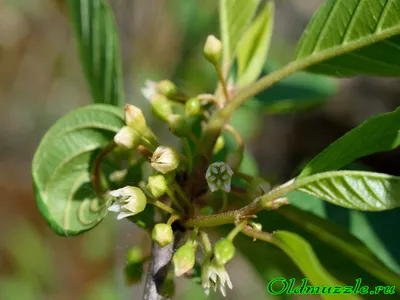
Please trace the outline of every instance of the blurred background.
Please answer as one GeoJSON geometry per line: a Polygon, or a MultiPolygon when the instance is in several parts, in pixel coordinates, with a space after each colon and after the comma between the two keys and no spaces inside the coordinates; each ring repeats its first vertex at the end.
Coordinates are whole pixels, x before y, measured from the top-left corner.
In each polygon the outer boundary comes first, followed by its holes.
{"type": "MultiPolygon", "coordinates": [[[[47,226],[36,208],[31,182],[30,167],[34,152],[46,130],[60,117],[76,107],[90,103],[90,98],[77,53],[74,38],[67,16],[64,0],[0,0],[0,249],[0,300],[77,299],[141,299],[142,285],[128,286],[124,277],[125,252],[133,245],[150,245],[149,237],[138,231],[129,222],[117,224],[112,216],[94,230],[80,237],[64,238],[56,236],[47,226]]],[[[212,68],[202,57],[202,47],[208,33],[218,35],[217,0],[110,0],[116,15],[122,46],[125,86],[128,101],[146,109],[140,89],[146,79],[158,80],[169,78],[189,93],[212,92],[216,78],[212,68]]],[[[343,134],[374,114],[393,110],[400,105],[400,87],[398,79],[359,77],[337,81],[322,80],[317,85],[328,100],[323,106],[294,114],[279,105],[265,113],[250,107],[238,113],[248,144],[248,149],[255,159],[250,162],[262,174],[276,181],[286,180],[295,175],[301,165],[343,134]]],[[[324,0],[284,0],[276,2],[276,16],[275,29],[266,72],[271,65],[278,66],[292,59],[296,43],[312,14],[324,0]]],[[[238,258],[228,267],[235,289],[228,294],[228,299],[268,299],[265,290],[266,283],[261,280],[243,258],[238,258]]],[[[371,156],[360,161],[370,169],[400,176],[399,150],[371,156]]],[[[206,299],[201,288],[187,280],[178,280],[177,299],[206,299]]],[[[309,83],[305,77],[297,82],[298,93],[305,93],[304,97],[316,97],[306,93],[309,83]]],[[[220,299],[212,293],[210,299],[220,299]]]]}

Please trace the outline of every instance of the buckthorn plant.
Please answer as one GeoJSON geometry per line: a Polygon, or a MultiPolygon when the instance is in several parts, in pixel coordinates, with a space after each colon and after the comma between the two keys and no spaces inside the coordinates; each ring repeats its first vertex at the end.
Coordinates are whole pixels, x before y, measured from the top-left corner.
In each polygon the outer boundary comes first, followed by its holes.
{"type": "MultiPolygon", "coordinates": [[[[129,256],[134,263],[142,265],[147,273],[143,299],[152,300],[173,297],[173,291],[164,283],[172,277],[182,276],[199,283],[207,294],[216,290],[226,297],[228,289],[235,289],[235,284],[226,268],[237,255],[244,255],[267,283],[269,266],[277,270],[283,261],[292,261],[312,284],[326,286],[344,285],[361,276],[372,284],[389,285],[400,289],[399,267],[386,256],[371,249],[349,231],[329,221],[323,212],[309,212],[305,207],[310,203],[328,203],[346,208],[350,212],[391,210],[400,206],[400,177],[363,170],[352,170],[349,164],[361,157],[398,148],[400,144],[400,109],[372,117],[337,140],[306,164],[295,177],[285,182],[272,182],[248,170],[246,163],[249,153],[246,149],[245,138],[230,121],[241,107],[257,104],[260,110],[292,110],[310,109],[324,103],[314,99],[309,101],[295,95],[283,95],[275,101],[258,101],[258,93],[268,93],[281,81],[299,71],[332,77],[349,77],[359,75],[400,76],[400,2],[387,0],[326,0],[315,13],[305,30],[298,44],[295,57],[287,65],[269,72],[264,71],[274,25],[274,1],[248,0],[219,0],[220,31],[203,37],[203,63],[215,71],[215,89],[192,95],[168,78],[160,81],[149,79],[143,83],[142,93],[148,107],[138,107],[134,99],[126,99],[124,93],[118,33],[112,10],[106,0],[67,0],[71,22],[93,104],[76,109],[60,119],[46,133],[37,149],[32,165],[32,175],[38,209],[52,230],[59,235],[71,237],[86,233],[98,225],[107,214],[112,214],[116,220],[128,221],[148,232],[151,254],[142,260],[141,250],[136,248],[129,256]],[[153,119],[158,119],[180,143],[164,144],[151,125],[153,119]],[[351,267],[353,271],[341,272],[337,259],[351,267]],[[152,112],[145,116],[141,109],[152,112]]],[[[140,281],[140,274],[135,274],[134,282],[140,281]]],[[[341,295],[355,299],[356,295],[341,295]]]]}

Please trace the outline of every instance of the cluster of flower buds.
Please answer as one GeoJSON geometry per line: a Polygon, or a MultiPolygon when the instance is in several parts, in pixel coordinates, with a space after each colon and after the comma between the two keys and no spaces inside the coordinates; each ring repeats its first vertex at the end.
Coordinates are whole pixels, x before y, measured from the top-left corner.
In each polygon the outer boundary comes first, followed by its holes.
{"type": "MultiPolygon", "coordinates": [[[[186,165],[191,165],[193,160],[189,162],[189,156],[184,156],[171,147],[160,145],[149,127],[141,110],[133,105],[126,105],[125,110],[125,124],[115,136],[114,141],[120,147],[126,149],[137,149],[148,161],[153,173],[147,178],[147,183],[143,181],[138,185],[141,187],[127,186],[110,192],[112,203],[107,210],[118,213],[117,220],[133,216],[145,210],[147,204],[153,204],[171,216],[167,222],[155,224],[152,228],[152,240],[160,247],[165,247],[174,242],[174,232],[172,227],[173,221],[185,219],[184,213],[192,214],[191,200],[186,198],[185,192],[175,179],[175,173],[180,174],[186,165]],[[180,166],[181,160],[186,163],[180,166]]],[[[224,266],[233,259],[235,252],[233,239],[243,228],[238,225],[226,238],[219,239],[212,247],[208,237],[204,232],[200,232],[202,240],[205,257],[201,264],[196,264],[196,252],[200,243],[197,240],[198,228],[193,229],[191,237],[181,246],[177,249],[172,258],[175,276],[180,276],[196,268],[201,270],[201,283],[207,294],[210,289],[218,290],[226,297],[226,287],[232,289],[232,283],[224,266]]],[[[216,103],[216,99],[205,99],[200,96],[188,97],[180,94],[175,84],[168,80],[164,80],[159,82],[147,81],[142,93],[150,103],[152,112],[155,117],[167,123],[172,133],[181,138],[190,138],[194,144],[199,143],[191,134],[194,120],[206,121],[212,111],[208,109],[208,103],[216,103]],[[175,102],[179,102],[181,110],[176,109],[175,102]]],[[[218,161],[209,165],[205,175],[206,182],[211,193],[222,191],[225,205],[228,200],[226,193],[230,193],[232,177],[238,168],[243,158],[243,147],[236,152],[226,158],[226,162],[218,161]]],[[[209,36],[204,46],[203,53],[206,59],[219,68],[218,64],[222,53],[222,43],[213,36],[209,36]]],[[[266,193],[270,188],[266,182],[257,181],[249,185],[249,193],[257,197],[266,193]]],[[[225,139],[220,135],[215,144],[213,149],[207,149],[215,154],[220,152],[225,146],[225,139]]],[[[206,216],[215,213],[211,203],[199,209],[200,215],[206,216]]],[[[137,251],[131,250],[130,259],[133,263],[142,262],[137,251]]],[[[250,221],[244,221],[245,226],[250,226],[255,230],[262,230],[261,225],[250,221]]],[[[286,200],[279,199],[274,202],[265,204],[273,207],[280,205],[286,200]]],[[[166,214],[161,214],[167,221],[166,214]]]]}
{"type": "MultiPolygon", "coordinates": [[[[223,296],[226,296],[226,287],[232,288],[232,283],[228,274],[225,268],[225,264],[229,262],[233,258],[235,251],[232,241],[226,238],[223,238],[214,245],[214,251],[207,252],[201,266],[201,283],[207,295],[211,287],[214,291],[219,290],[223,296]]],[[[197,242],[190,239],[189,241],[177,250],[173,257],[174,270],[176,276],[180,276],[188,272],[194,268],[195,264],[195,259],[197,246],[197,242]]]]}
{"type": "MultiPolygon", "coordinates": [[[[134,149],[141,145],[145,146],[148,150],[155,149],[150,158],[150,164],[156,173],[148,177],[147,189],[154,198],[158,198],[164,195],[167,189],[167,182],[165,175],[176,170],[180,164],[179,153],[171,147],[165,146],[159,146],[154,134],[147,125],[144,115],[140,109],[132,105],[125,105],[125,124],[114,137],[114,141],[116,145],[124,149],[134,149]]],[[[146,207],[147,199],[141,188],[133,186],[126,186],[108,193],[113,201],[112,205],[108,209],[109,211],[118,212],[117,219],[121,219],[135,215],[143,211],[146,207]]],[[[165,93],[170,94],[174,93],[173,87],[167,82],[163,82],[160,88],[165,93]]]]}

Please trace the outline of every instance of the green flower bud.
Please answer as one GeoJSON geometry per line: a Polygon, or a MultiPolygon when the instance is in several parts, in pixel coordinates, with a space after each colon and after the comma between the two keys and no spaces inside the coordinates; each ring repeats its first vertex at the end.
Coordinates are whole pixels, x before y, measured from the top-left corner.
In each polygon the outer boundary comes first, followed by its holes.
{"type": "Polygon", "coordinates": [[[197,97],[191,98],[185,102],[185,114],[189,116],[193,116],[198,115],[201,111],[201,107],[199,99],[197,97]]]}
{"type": "Polygon", "coordinates": [[[157,175],[153,175],[149,176],[148,181],[147,188],[150,192],[155,198],[158,198],[165,194],[167,188],[167,184],[166,180],[164,176],[160,174],[155,174],[157,175]]]}
{"type": "Polygon", "coordinates": [[[132,149],[136,148],[139,144],[141,140],[141,138],[138,132],[130,127],[126,126],[125,126],[120,129],[120,130],[114,137],[114,141],[118,146],[130,149],[132,149]]]}
{"type": "Polygon", "coordinates": [[[173,242],[174,241],[174,237],[173,232],[171,225],[160,223],[155,225],[152,231],[152,240],[157,243],[160,247],[163,247],[173,242]]]}
{"type": "Polygon", "coordinates": [[[160,94],[157,94],[150,100],[152,111],[155,116],[163,121],[167,121],[169,116],[172,114],[172,108],[170,102],[165,96],[160,94]]]}
{"type": "Polygon", "coordinates": [[[235,248],[232,242],[232,241],[229,240],[225,238],[224,238],[220,240],[214,245],[214,253],[216,262],[221,265],[224,265],[230,261],[233,257],[235,253],[235,248]]]}
{"type": "Polygon", "coordinates": [[[147,124],[144,116],[142,110],[135,106],[128,104],[126,105],[125,106],[125,122],[127,126],[132,128],[136,130],[137,132],[141,133],[145,131],[147,127],[147,124]]]}
{"type": "Polygon", "coordinates": [[[207,60],[213,64],[217,64],[222,54],[222,45],[221,41],[216,38],[215,36],[211,35],[209,35],[205,43],[203,51],[204,56],[207,60]]]}
{"type": "Polygon", "coordinates": [[[164,80],[160,82],[159,82],[157,86],[157,91],[161,94],[169,98],[173,96],[177,93],[177,88],[175,84],[169,80],[164,80]]]}
{"type": "Polygon", "coordinates": [[[111,191],[109,194],[115,198],[115,202],[107,210],[119,213],[117,217],[118,220],[135,215],[141,212],[145,209],[147,202],[146,197],[140,188],[132,186],[126,186],[126,187],[111,191]]]}
{"type": "Polygon", "coordinates": [[[168,122],[170,130],[173,134],[179,137],[184,137],[188,135],[191,129],[188,123],[184,117],[178,114],[173,114],[168,117],[168,122]]]}
{"type": "Polygon", "coordinates": [[[177,250],[174,255],[172,261],[173,261],[175,274],[176,276],[180,276],[185,273],[192,269],[195,263],[195,254],[197,246],[197,242],[190,242],[190,241],[184,245],[177,250]]]}
{"type": "Polygon", "coordinates": [[[223,136],[221,135],[220,135],[217,140],[214,146],[213,150],[213,154],[217,154],[219,152],[224,148],[225,144],[225,140],[223,136]]]}
{"type": "Polygon", "coordinates": [[[165,174],[175,170],[179,165],[179,155],[175,150],[170,147],[164,146],[159,146],[155,151],[151,159],[151,163],[150,163],[153,168],[163,174],[165,174]]]}
{"type": "Polygon", "coordinates": [[[129,285],[137,284],[141,281],[143,273],[143,268],[144,262],[140,261],[135,263],[130,263],[125,266],[124,270],[125,282],[129,285]]]}

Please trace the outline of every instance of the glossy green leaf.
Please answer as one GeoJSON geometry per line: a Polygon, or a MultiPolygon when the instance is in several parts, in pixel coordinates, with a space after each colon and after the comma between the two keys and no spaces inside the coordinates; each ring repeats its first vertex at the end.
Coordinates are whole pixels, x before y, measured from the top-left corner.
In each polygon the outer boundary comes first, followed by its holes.
{"type": "Polygon", "coordinates": [[[220,27],[223,46],[223,60],[225,66],[230,64],[239,41],[249,24],[254,15],[261,0],[220,0],[220,27]]]}
{"type": "MultiPolygon", "coordinates": [[[[340,226],[292,206],[287,206],[279,209],[279,213],[283,215],[296,224],[300,228],[304,229],[324,243],[330,246],[349,259],[354,263],[383,282],[390,285],[395,285],[399,290],[400,286],[400,276],[386,267],[359,239],[346,231],[340,226]]],[[[330,260],[334,260],[332,256],[330,260]]]]}
{"type": "Polygon", "coordinates": [[[120,55],[119,40],[116,26],[112,10],[107,0],[74,0],[72,1],[67,1],[71,21],[74,28],[83,69],[87,79],[93,102],[98,103],[110,104],[120,106],[124,105],[124,97],[122,73],[122,63],[120,55]]]}
{"type": "Polygon", "coordinates": [[[59,120],[45,135],[36,151],[32,165],[32,173],[37,205],[42,215],[50,226],[57,234],[67,236],[79,234],[97,225],[102,219],[106,213],[106,206],[105,199],[97,198],[91,186],[90,177],[91,163],[100,149],[105,147],[112,139],[116,132],[124,125],[123,116],[123,110],[109,105],[96,104],[83,107],[71,112],[59,120]]]}
{"type": "MultiPolygon", "coordinates": [[[[335,81],[327,77],[303,72],[298,72],[278,82],[260,93],[253,99],[248,101],[245,105],[258,104],[266,113],[273,114],[277,114],[292,113],[312,109],[320,106],[326,103],[330,96],[336,92],[337,88],[335,81]]],[[[279,67],[269,61],[264,68],[264,76],[275,70],[279,67]]]]}
{"type": "Polygon", "coordinates": [[[388,151],[397,148],[400,144],[400,107],[392,112],[374,116],[346,134],[332,144],[305,166],[299,177],[303,177],[317,173],[341,168],[360,157],[379,152],[388,151]]]}
{"type": "MultiPolygon", "coordinates": [[[[328,272],[320,262],[311,245],[303,238],[295,233],[284,231],[276,231],[273,235],[272,242],[286,253],[295,263],[307,278],[312,285],[323,286],[338,286],[342,284],[328,272]]],[[[324,299],[339,299],[343,298],[348,299],[360,299],[356,296],[350,295],[320,295],[324,299]]]]}
{"type": "Polygon", "coordinates": [[[272,35],[274,16],[274,2],[268,0],[268,2],[260,13],[242,37],[237,48],[238,70],[238,76],[237,83],[242,86],[249,84],[256,80],[259,76],[262,70],[269,48],[272,35]]]}
{"type": "Polygon", "coordinates": [[[400,76],[400,2],[391,0],[327,0],[316,13],[305,30],[298,46],[297,55],[298,60],[310,57],[314,57],[318,63],[308,68],[308,71],[342,77],[363,74],[386,76],[400,76]]]}

